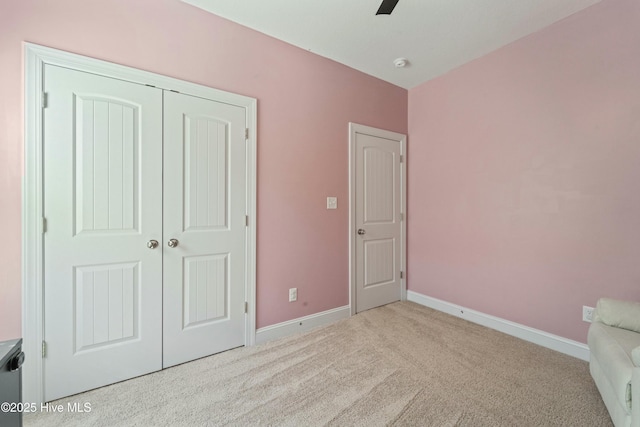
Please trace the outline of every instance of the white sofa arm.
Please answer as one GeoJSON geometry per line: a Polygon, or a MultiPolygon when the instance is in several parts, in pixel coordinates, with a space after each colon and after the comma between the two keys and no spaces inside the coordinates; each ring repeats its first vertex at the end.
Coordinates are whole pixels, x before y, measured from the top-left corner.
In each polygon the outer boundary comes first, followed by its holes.
{"type": "Polygon", "coordinates": [[[597,303],[595,313],[595,321],[603,323],[606,325],[634,331],[640,333],[640,302],[622,301],[606,298],[600,298],[597,303]]]}

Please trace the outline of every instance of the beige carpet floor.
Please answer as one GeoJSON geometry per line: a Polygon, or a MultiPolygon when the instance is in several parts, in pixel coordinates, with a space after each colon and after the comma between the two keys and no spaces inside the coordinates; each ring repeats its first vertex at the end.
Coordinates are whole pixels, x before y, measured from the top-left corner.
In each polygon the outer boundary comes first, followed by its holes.
{"type": "Polygon", "coordinates": [[[57,401],[66,406],[68,402],[91,403],[90,413],[34,414],[25,416],[25,426],[203,426],[207,425],[366,426],[391,425],[434,426],[612,426],[611,421],[589,374],[587,363],[454,317],[408,302],[399,302],[361,313],[353,317],[319,329],[250,348],[240,348],[148,375],[57,401]]]}

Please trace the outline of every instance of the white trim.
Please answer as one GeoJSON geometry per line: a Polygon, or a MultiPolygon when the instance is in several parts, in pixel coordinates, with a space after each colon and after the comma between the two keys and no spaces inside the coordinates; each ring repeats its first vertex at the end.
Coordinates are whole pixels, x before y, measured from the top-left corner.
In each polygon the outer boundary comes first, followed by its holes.
{"type": "MultiPolygon", "coordinates": [[[[34,54],[43,64],[54,65],[103,76],[145,85],[150,85],[164,90],[177,91],[181,93],[226,103],[247,108],[255,107],[256,99],[189,82],[178,79],[93,58],[25,42],[24,44],[26,51],[34,54]]],[[[251,129],[254,136],[257,129],[251,129]]],[[[26,70],[27,76],[29,76],[29,70],[26,70]]]]}
{"type": "Polygon", "coordinates": [[[418,293],[413,291],[408,291],[408,300],[433,309],[470,321],[541,346],[572,356],[585,361],[589,361],[589,350],[587,345],[582,343],[565,338],[536,329],[470,309],[418,293]]]}
{"type": "Polygon", "coordinates": [[[256,333],[256,275],[257,245],[256,247],[257,231],[257,116],[257,99],[250,99],[250,105],[246,108],[247,126],[249,130],[249,137],[247,140],[247,176],[246,180],[247,184],[246,204],[247,214],[249,219],[247,228],[246,243],[246,266],[245,270],[246,280],[246,288],[245,297],[248,304],[245,341],[245,346],[251,346],[255,345],[256,333]]]}
{"type": "Polygon", "coordinates": [[[294,334],[308,331],[321,326],[327,325],[346,318],[350,317],[350,309],[348,305],[317,313],[257,329],[256,334],[256,344],[262,343],[294,334]]]}
{"type": "Polygon", "coordinates": [[[43,340],[43,238],[42,229],[43,207],[43,193],[42,172],[43,168],[41,95],[43,91],[43,73],[45,65],[54,65],[103,76],[157,87],[245,108],[249,135],[247,142],[247,212],[249,223],[247,232],[246,273],[246,297],[248,304],[245,339],[245,345],[249,346],[255,344],[256,270],[256,192],[257,178],[256,174],[257,152],[257,100],[252,98],[112,63],[25,42],[25,139],[24,143],[25,175],[23,182],[22,230],[23,238],[22,271],[22,324],[23,348],[27,357],[23,369],[23,402],[42,403],[43,395],[43,380],[41,344],[43,340]]]}
{"type": "Polygon", "coordinates": [[[22,254],[22,326],[23,348],[26,356],[22,371],[23,402],[41,402],[43,394],[43,375],[41,349],[43,338],[43,242],[42,226],[43,222],[43,170],[41,93],[43,93],[43,59],[30,45],[25,44],[25,109],[24,128],[25,135],[24,146],[25,166],[23,183],[22,228],[23,249],[22,254]]]}
{"type": "Polygon", "coordinates": [[[407,214],[406,191],[407,176],[406,171],[407,158],[406,149],[406,135],[350,122],[349,125],[349,240],[349,303],[351,315],[356,315],[356,309],[355,299],[356,293],[356,271],[355,267],[356,255],[355,235],[357,227],[355,223],[355,192],[356,172],[355,168],[356,158],[356,133],[365,134],[388,139],[400,142],[402,161],[400,166],[401,168],[401,212],[403,216],[401,220],[401,269],[404,273],[401,283],[401,300],[407,300],[406,253],[406,244],[407,240],[406,235],[407,214]]]}

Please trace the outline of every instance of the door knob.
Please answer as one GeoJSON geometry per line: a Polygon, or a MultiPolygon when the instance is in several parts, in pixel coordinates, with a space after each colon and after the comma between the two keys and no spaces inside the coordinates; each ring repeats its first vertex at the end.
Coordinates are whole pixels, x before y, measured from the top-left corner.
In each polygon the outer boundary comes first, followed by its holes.
{"type": "Polygon", "coordinates": [[[168,246],[172,248],[174,248],[178,246],[179,242],[177,239],[170,239],[168,242],[168,246]]]}
{"type": "Polygon", "coordinates": [[[151,240],[147,242],[147,247],[151,249],[155,249],[159,244],[160,243],[156,240],[151,240]]]}
{"type": "Polygon", "coordinates": [[[366,231],[363,229],[358,229],[357,231],[358,235],[362,235],[366,234],[366,231]]]}

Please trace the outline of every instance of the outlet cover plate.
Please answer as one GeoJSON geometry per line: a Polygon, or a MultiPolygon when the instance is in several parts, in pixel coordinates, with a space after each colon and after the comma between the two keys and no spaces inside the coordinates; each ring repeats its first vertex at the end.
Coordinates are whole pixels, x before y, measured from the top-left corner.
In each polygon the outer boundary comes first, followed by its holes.
{"type": "Polygon", "coordinates": [[[582,320],[586,322],[591,323],[593,320],[594,307],[584,306],[583,307],[583,316],[582,320]]]}

